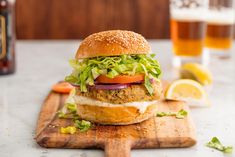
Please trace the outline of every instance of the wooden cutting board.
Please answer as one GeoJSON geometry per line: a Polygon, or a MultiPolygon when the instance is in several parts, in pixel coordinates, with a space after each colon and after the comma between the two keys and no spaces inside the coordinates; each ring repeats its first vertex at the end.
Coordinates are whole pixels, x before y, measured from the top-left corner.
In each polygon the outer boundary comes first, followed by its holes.
{"type": "MultiPolygon", "coordinates": [[[[100,148],[105,150],[105,157],[130,157],[130,149],[151,148],[185,147],[193,146],[196,142],[194,126],[189,112],[188,112],[188,116],[183,119],[177,119],[173,117],[155,117],[141,123],[125,126],[107,126],[97,125],[88,131],[84,133],[79,132],[73,135],[63,134],[59,133],[59,127],[72,125],[71,120],[65,119],[58,119],[56,113],[63,105],[67,95],[50,92],[43,105],[38,120],[35,139],[40,146],[48,148],[100,148]]],[[[158,111],[171,111],[176,112],[183,108],[188,111],[189,111],[188,107],[184,102],[176,101],[163,101],[158,107],[158,111]]]]}

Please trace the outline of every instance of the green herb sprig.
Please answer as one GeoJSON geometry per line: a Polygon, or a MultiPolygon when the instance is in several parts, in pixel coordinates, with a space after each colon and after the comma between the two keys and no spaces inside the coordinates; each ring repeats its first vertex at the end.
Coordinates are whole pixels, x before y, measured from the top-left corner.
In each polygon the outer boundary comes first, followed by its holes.
{"type": "Polygon", "coordinates": [[[176,112],[159,112],[155,115],[158,117],[171,116],[177,117],[175,118],[179,119],[182,119],[188,115],[186,114],[188,114],[186,110],[182,109],[180,111],[176,112]]]}
{"type": "Polygon", "coordinates": [[[212,141],[210,141],[205,145],[208,147],[216,149],[225,153],[232,153],[233,151],[233,147],[231,146],[226,146],[222,145],[222,144],[217,137],[214,137],[210,140],[212,141]]]}

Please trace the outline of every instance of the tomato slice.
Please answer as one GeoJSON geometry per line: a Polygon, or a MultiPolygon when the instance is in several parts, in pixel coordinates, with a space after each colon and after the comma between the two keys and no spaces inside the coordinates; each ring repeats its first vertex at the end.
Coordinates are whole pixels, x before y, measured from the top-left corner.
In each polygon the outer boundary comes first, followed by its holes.
{"type": "Polygon", "coordinates": [[[113,78],[110,78],[104,75],[100,75],[96,80],[101,83],[130,83],[142,81],[144,80],[144,74],[139,74],[131,76],[125,75],[120,75],[113,78]]]}
{"type": "Polygon", "coordinates": [[[64,93],[64,94],[68,93],[74,88],[70,83],[66,82],[60,82],[56,84],[55,83],[52,87],[52,90],[59,93],[64,93]]]}

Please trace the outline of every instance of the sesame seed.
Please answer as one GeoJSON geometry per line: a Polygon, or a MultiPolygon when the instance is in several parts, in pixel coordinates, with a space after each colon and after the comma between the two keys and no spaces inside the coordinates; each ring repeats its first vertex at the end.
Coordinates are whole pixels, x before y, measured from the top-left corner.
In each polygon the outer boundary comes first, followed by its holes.
{"type": "Polygon", "coordinates": [[[109,45],[115,44],[119,45],[123,48],[132,48],[136,46],[137,45],[139,45],[140,46],[135,48],[137,49],[146,47],[146,44],[148,47],[148,43],[147,42],[142,35],[130,31],[118,30],[112,30],[110,31],[105,31],[93,34],[84,39],[84,41],[80,44],[83,45],[87,45],[90,47],[91,47],[93,42],[101,42],[105,41],[106,42],[106,46],[111,46],[109,45]]]}

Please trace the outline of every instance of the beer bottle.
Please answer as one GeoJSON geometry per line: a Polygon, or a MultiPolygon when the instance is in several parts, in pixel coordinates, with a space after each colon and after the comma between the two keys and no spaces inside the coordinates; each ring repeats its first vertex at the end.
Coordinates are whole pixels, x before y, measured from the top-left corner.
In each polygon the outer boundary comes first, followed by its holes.
{"type": "Polygon", "coordinates": [[[15,36],[14,17],[14,9],[15,11],[14,4],[14,0],[0,0],[0,75],[2,75],[14,73],[15,69],[15,36]]]}

